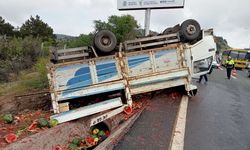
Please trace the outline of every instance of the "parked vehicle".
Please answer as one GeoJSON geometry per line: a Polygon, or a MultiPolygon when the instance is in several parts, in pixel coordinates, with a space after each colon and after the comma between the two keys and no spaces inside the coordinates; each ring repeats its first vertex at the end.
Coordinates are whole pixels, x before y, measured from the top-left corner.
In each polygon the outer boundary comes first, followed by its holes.
{"type": "Polygon", "coordinates": [[[222,65],[226,66],[225,65],[225,63],[228,58],[228,56],[232,56],[230,57],[234,60],[235,64],[235,67],[239,69],[245,69],[247,67],[247,63],[249,59],[250,55],[249,51],[244,49],[230,49],[223,51],[222,56],[222,65]]]}
{"type": "Polygon", "coordinates": [[[124,108],[131,107],[133,102],[132,97],[134,95],[177,86],[183,86],[189,96],[194,96],[197,91],[197,87],[192,84],[192,77],[203,75],[208,73],[212,64],[216,49],[216,45],[213,38],[213,30],[200,30],[199,23],[198,25],[192,20],[186,21],[181,25],[185,30],[182,28],[175,33],[163,34],[151,37],[146,37],[133,40],[129,40],[119,45],[119,51],[114,54],[99,57],[96,51],[101,51],[105,53],[111,52],[114,47],[113,35],[110,34],[109,31],[101,31],[102,34],[97,33],[95,47],[87,47],[72,49],[59,50],[55,53],[57,58],[57,63],[48,64],[49,74],[48,73],[52,103],[54,113],[60,113],[51,117],[57,119],[60,123],[94,114],[112,109],[113,110],[94,118],[92,125],[101,120],[106,119],[121,112],[124,108]],[[99,94],[110,93],[121,93],[120,97],[109,99],[80,108],[61,113],[61,105],[66,105],[75,99],[99,94]],[[90,57],[90,53],[94,53],[94,57],[90,57]],[[79,60],[73,60],[71,59],[82,58],[79,60]],[[78,51],[76,54],[72,52],[78,51]],[[72,61],[67,61],[69,59],[72,61]]]}
{"type": "Polygon", "coordinates": [[[248,61],[247,64],[247,69],[246,67],[247,71],[247,75],[250,79],[250,61],[248,61]]]}

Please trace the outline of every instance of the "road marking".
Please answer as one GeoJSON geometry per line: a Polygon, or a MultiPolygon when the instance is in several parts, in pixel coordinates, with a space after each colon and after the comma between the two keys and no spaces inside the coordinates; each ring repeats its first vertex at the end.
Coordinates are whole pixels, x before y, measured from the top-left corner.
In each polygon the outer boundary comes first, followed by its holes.
{"type": "Polygon", "coordinates": [[[183,96],[181,100],[181,101],[178,112],[175,124],[172,135],[170,145],[168,149],[169,150],[183,150],[184,148],[184,141],[185,133],[186,119],[188,104],[188,96],[183,96]]]}

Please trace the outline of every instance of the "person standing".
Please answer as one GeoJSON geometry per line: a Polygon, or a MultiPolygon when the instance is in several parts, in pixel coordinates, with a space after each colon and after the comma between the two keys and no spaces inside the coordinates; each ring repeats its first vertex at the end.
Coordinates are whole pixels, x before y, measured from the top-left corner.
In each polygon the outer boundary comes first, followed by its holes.
{"type": "Polygon", "coordinates": [[[206,84],[208,80],[207,75],[208,74],[203,74],[205,75],[201,75],[199,79],[198,83],[201,83],[203,76],[205,79],[205,84],[206,84]]]}
{"type": "MultiPolygon", "coordinates": [[[[199,68],[201,72],[206,71],[208,71],[209,69],[209,74],[212,70],[211,69],[211,65],[210,67],[209,63],[207,59],[204,59],[204,60],[200,62],[199,67],[199,68]]],[[[207,75],[208,74],[202,74],[204,75],[200,75],[200,77],[198,83],[201,83],[203,76],[205,79],[205,84],[206,84],[208,80],[207,75]]]]}
{"type": "Polygon", "coordinates": [[[234,64],[235,64],[231,57],[232,56],[228,56],[228,60],[226,62],[226,69],[227,73],[227,77],[230,81],[232,69],[234,68],[234,64]]]}

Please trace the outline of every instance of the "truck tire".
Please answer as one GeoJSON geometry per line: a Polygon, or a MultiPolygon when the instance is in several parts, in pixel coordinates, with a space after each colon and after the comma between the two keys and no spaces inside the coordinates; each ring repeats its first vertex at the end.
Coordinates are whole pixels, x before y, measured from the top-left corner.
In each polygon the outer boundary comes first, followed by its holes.
{"type": "Polygon", "coordinates": [[[116,46],[117,42],[117,40],[114,34],[110,31],[106,30],[102,30],[102,31],[97,32],[94,38],[94,47],[99,51],[104,53],[108,53],[114,50],[116,46]]]}
{"type": "Polygon", "coordinates": [[[180,34],[185,41],[191,41],[195,40],[199,37],[201,30],[199,23],[196,20],[190,19],[186,20],[181,24],[181,27],[180,34]]]}
{"type": "Polygon", "coordinates": [[[176,33],[180,31],[180,25],[178,24],[173,27],[169,27],[164,30],[162,34],[166,35],[169,34],[176,33]]]}
{"type": "Polygon", "coordinates": [[[166,28],[163,32],[164,35],[171,34],[172,32],[172,27],[167,27],[169,28],[166,28]]]}

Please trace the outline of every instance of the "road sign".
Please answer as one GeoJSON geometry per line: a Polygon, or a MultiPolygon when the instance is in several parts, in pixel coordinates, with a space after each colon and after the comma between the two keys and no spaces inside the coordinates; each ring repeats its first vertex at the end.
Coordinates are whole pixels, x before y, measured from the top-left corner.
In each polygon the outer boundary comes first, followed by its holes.
{"type": "Polygon", "coordinates": [[[118,10],[130,10],[147,9],[159,9],[176,8],[183,8],[184,6],[184,0],[117,0],[117,4],[118,10]]]}

